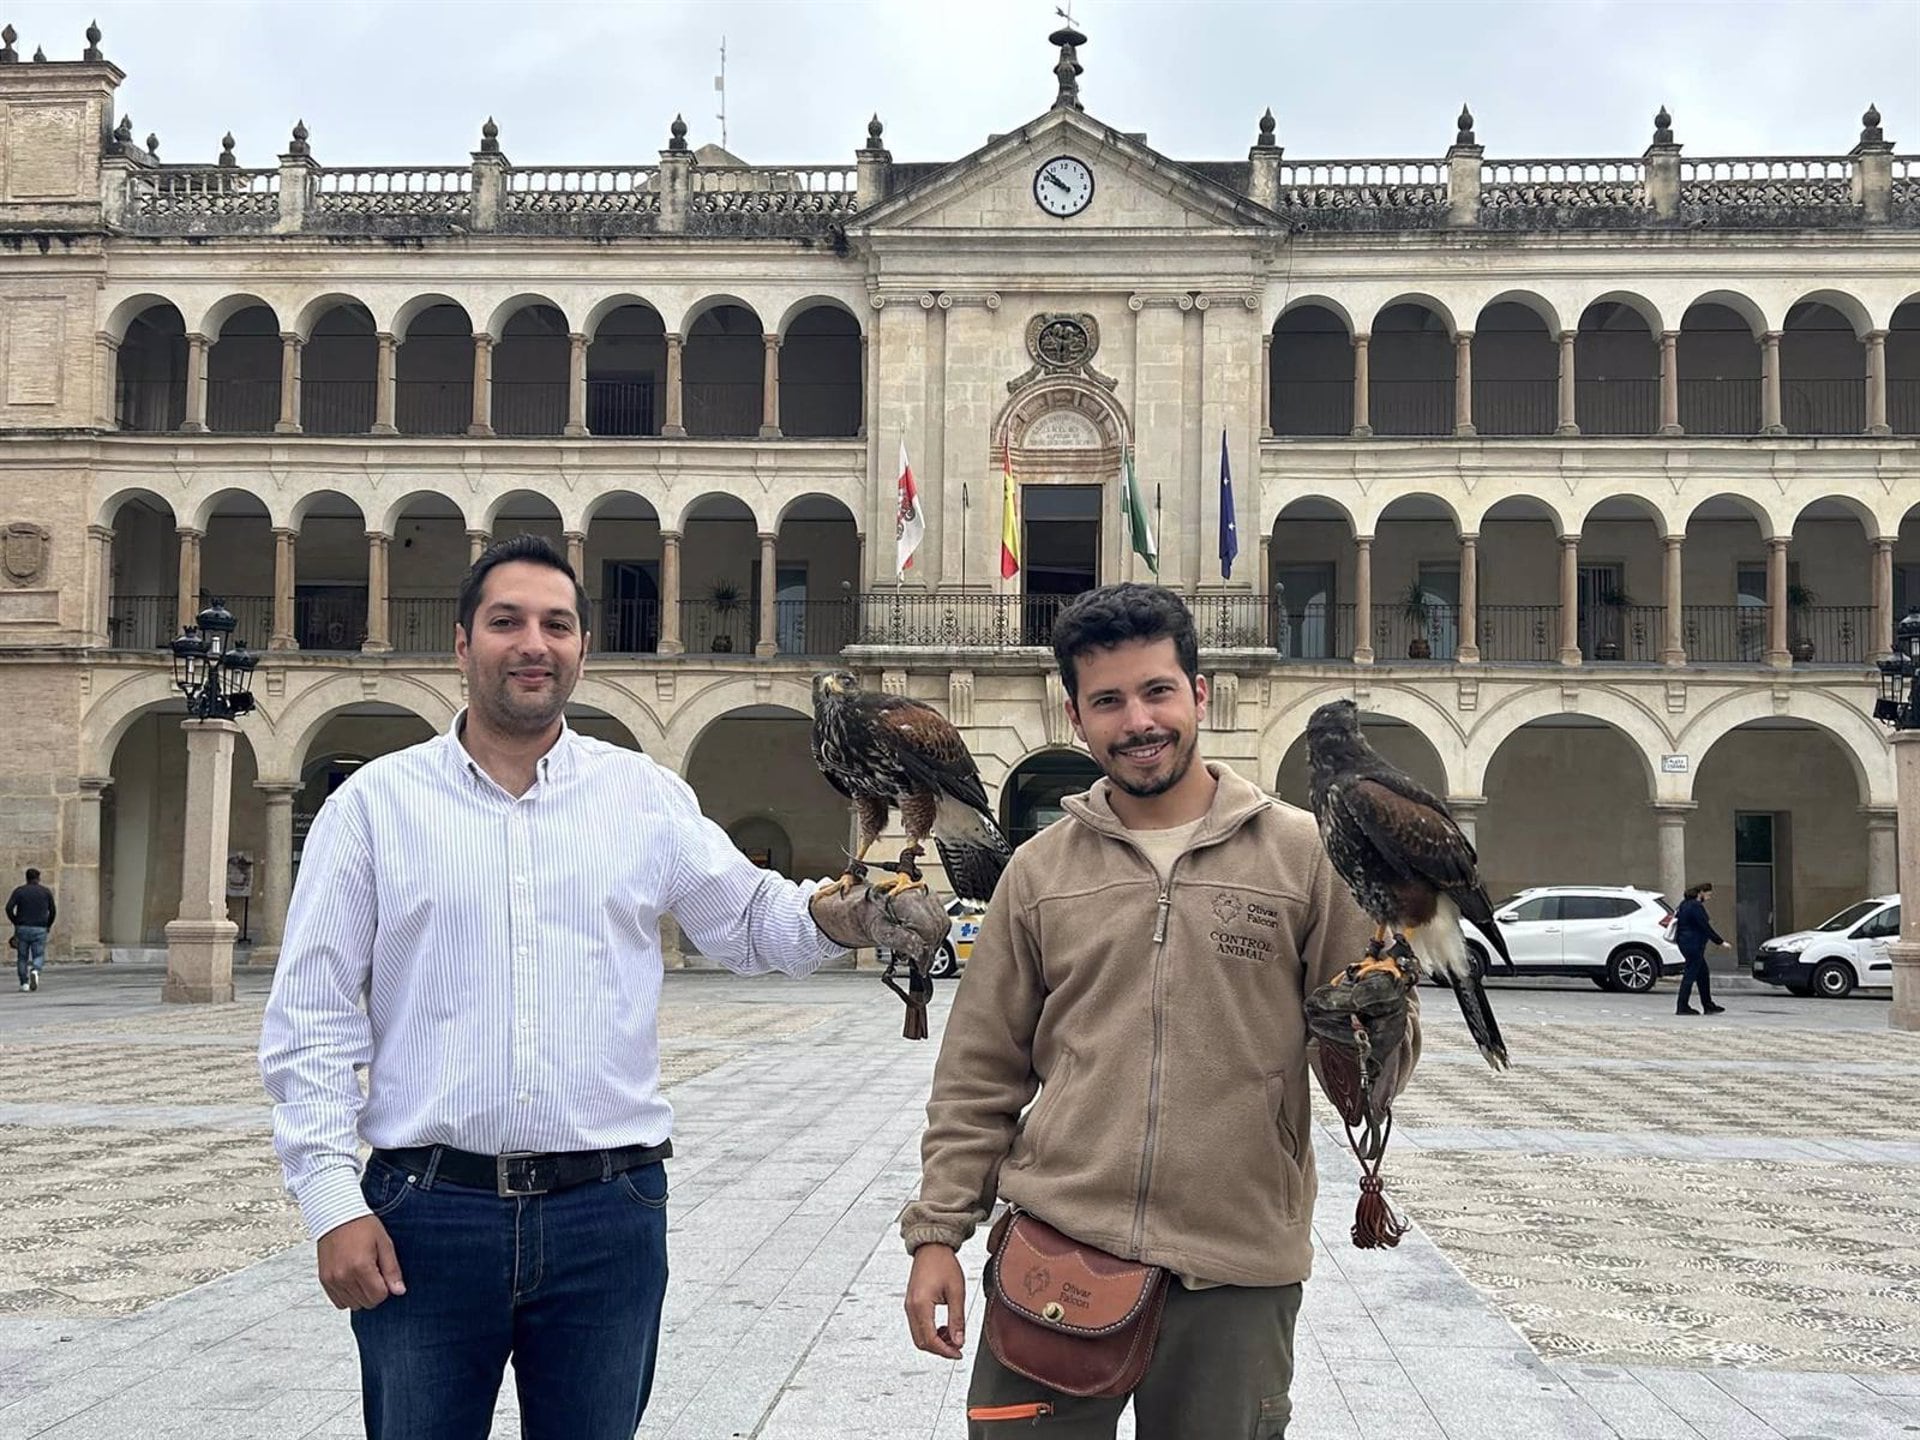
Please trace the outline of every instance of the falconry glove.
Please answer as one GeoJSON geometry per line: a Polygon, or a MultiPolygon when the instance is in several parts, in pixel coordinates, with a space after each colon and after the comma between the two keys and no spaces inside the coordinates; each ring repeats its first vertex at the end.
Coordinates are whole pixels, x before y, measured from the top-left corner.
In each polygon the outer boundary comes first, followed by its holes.
{"type": "Polygon", "coordinates": [[[942,904],[924,883],[916,882],[902,886],[894,883],[870,884],[863,881],[821,887],[811,898],[809,910],[816,927],[832,941],[849,949],[873,948],[889,952],[885,982],[907,1003],[908,1013],[904,1032],[907,1039],[924,1039],[928,1036],[927,1004],[932,995],[931,964],[949,930],[950,921],[942,904]],[[904,960],[908,969],[908,985],[904,990],[893,980],[898,964],[904,960]]]}

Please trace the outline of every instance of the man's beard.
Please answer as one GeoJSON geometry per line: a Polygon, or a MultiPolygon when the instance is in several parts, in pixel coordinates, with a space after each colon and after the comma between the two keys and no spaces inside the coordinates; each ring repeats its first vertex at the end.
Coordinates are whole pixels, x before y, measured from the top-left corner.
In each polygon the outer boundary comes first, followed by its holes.
{"type": "Polygon", "coordinates": [[[498,682],[484,690],[475,689],[472,699],[481,706],[491,727],[505,734],[524,737],[536,736],[548,730],[563,713],[573,687],[572,678],[556,667],[553,671],[552,686],[545,695],[527,697],[516,704],[511,674],[505,669],[499,672],[498,682]]]}
{"type": "Polygon", "coordinates": [[[1120,790],[1136,798],[1152,798],[1165,793],[1178,784],[1189,771],[1197,751],[1197,731],[1182,743],[1177,733],[1169,742],[1174,748],[1171,764],[1163,775],[1145,782],[1131,782],[1118,773],[1121,763],[1119,756],[1122,749],[1137,747],[1138,741],[1128,742],[1110,752],[1113,768],[1103,768],[1108,779],[1120,790]]]}

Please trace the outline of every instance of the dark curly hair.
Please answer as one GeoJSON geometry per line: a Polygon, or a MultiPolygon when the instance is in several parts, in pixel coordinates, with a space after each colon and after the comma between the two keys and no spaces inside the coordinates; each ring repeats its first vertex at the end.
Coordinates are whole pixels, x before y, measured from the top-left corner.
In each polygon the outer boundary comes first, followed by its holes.
{"type": "Polygon", "coordinates": [[[546,538],[534,534],[523,533],[492,545],[475,561],[460,587],[457,609],[458,624],[469,637],[487,577],[494,568],[510,562],[528,562],[547,566],[560,572],[573,582],[580,629],[584,633],[590,630],[590,596],[567,560],[546,538]]]}
{"type": "Polygon", "coordinates": [[[1199,675],[1199,646],[1192,614],[1176,593],[1162,586],[1130,582],[1095,588],[1074,598],[1056,618],[1051,641],[1067,696],[1078,702],[1076,660],[1091,650],[1109,649],[1130,641],[1172,640],[1180,663],[1191,684],[1199,675]]]}

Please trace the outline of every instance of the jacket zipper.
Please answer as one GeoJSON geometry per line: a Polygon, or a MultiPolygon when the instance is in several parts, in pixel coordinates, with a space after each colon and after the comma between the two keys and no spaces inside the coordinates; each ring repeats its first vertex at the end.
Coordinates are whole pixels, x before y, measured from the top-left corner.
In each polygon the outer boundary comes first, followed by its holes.
{"type": "Polygon", "coordinates": [[[1153,934],[1153,968],[1151,998],[1153,1029],[1147,1122],[1132,1238],[1132,1249],[1137,1256],[1143,1247],[1145,1214],[1150,1186],[1157,1129],[1164,1023],[1161,990],[1162,969],[1173,879],[1184,854],[1175,858],[1169,868],[1167,881],[1157,900],[1155,928],[1153,934]]]}

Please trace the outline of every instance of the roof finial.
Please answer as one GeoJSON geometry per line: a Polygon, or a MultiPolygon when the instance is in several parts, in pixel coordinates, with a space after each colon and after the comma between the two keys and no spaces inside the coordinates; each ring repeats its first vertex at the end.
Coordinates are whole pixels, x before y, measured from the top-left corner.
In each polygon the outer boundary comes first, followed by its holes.
{"type": "Polygon", "coordinates": [[[1258,137],[1255,149],[1276,149],[1276,122],[1270,107],[1264,112],[1258,123],[1258,137]]]}
{"type": "Polygon", "coordinates": [[[1662,103],[1654,119],[1655,129],[1652,142],[1657,145],[1671,145],[1675,143],[1672,127],[1672,118],[1666,106],[1662,103]]]}
{"type": "Polygon", "coordinates": [[[16,29],[9,23],[0,29],[0,57],[0,64],[8,64],[19,63],[20,58],[13,45],[19,36],[16,29]]]}
{"type": "Polygon", "coordinates": [[[292,130],[288,153],[292,156],[302,157],[310,155],[309,137],[310,133],[303,119],[298,119],[292,130]]]}
{"type": "Polygon", "coordinates": [[[1464,102],[1456,122],[1457,130],[1455,146],[1470,147],[1476,144],[1474,129],[1474,117],[1464,102]]]}
{"type": "Polygon", "coordinates": [[[236,167],[238,162],[234,152],[236,142],[232,132],[228,131],[221,140],[222,152],[217,161],[218,166],[224,168],[236,167]]]}
{"type": "Polygon", "coordinates": [[[499,138],[499,127],[490,115],[482,127],[481,153],[496,154],[500,152],[499,138]]]}
{"type": "Polygon", "coordinates": [[[145,145],[147,152],[157,160],[159,151],[159,138],[156,133],[150,133],[146,138],[145,145]]]}
{"type": "Polygon", "coordinates": [[[113,139],[117,148],[123,150],[132,146],[133,142],[133,126],[130,115],[123,115],[117,125],[113,133],[113,139]]]}
{"type": "Polygon", "coordinates": [[[46,63],[48,58],[45,53],[43,46],[38,46],[32,58],[35,63],[46,63]]]}
{"type": "Polygon", "coordinates": [[[867,148],[876,150],[883,147],[883,141],[884,127],[876,112],[870,120],[867,129],[868,141],[867,148]]]}
{"type": "Polygon", "coordinates": [[[1860,144],[1884,144],[1884,131],[1881,124],[1882,117],[1875,104],[1870,103],[1862,118],[1863,127],[1860,140],[1860,144]]]}
{"type": "Polygon", "coordinates": [[[96,21],[90,22],[85,34],[89,44],[82,57],[83,61],[92,62],[102,62],[105,57],[99,47],[102,36],[102,32],[96,21]]]}
{"type": "Polygon", "coordinates": [[[1078,91],[1078,77],[1085,69],[1077,60],[1077,48],[1088,43],[1087,37],[1076,28],[1070,14],[1064,9],[1056,9],[1056,13],[1067,22],[1049,36],[1049,43],[1059,47],[1059,56],[1054,68],[1059,88],[1053,108],[1083,110],[1078,91]]]}
{"type": "Polygon", "coordinates": [[[668,148],[670,152],[681,153],[688,151],[687,135],[688,128],[682,115],[677,114],[670,127],[670,139],[668,148]]]}

